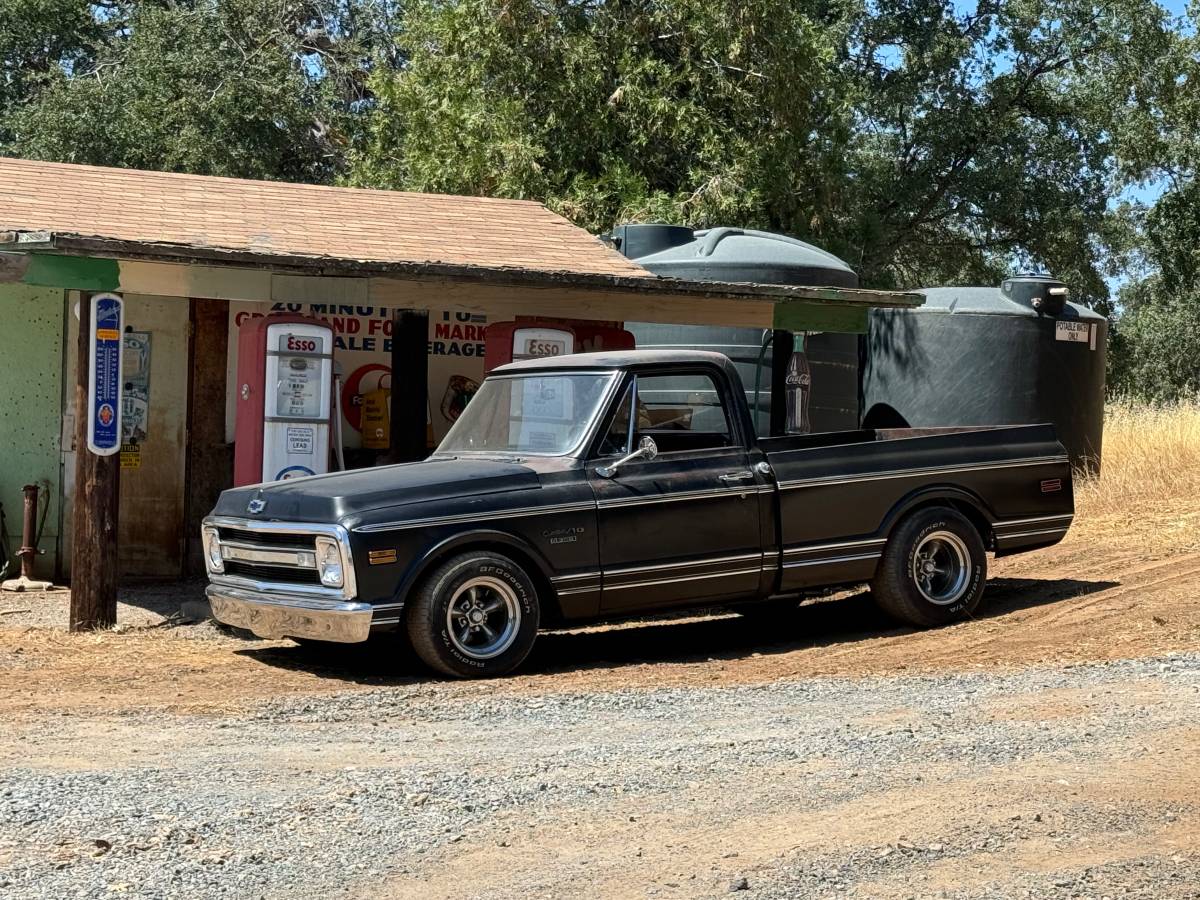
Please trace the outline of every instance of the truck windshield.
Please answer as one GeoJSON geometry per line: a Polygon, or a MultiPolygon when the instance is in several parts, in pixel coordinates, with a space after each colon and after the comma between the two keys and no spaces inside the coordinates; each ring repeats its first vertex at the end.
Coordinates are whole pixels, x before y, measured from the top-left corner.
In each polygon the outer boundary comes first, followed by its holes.
{"type": "Polygon", "coordinates": [[[616,372],[590,373],[545,373],[493,377],[486,380],[438,447],[438,453],[498,452],[528,455],[566,455],[576,449],[601,411],[604,400],[616,377],[616,372]]]}

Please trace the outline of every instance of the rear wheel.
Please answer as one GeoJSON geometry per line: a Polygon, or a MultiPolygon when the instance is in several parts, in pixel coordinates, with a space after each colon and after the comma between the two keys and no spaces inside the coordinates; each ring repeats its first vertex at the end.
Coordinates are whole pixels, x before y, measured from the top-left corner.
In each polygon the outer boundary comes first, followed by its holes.
{"type": "Polygon", "coordinates": [[[539,623],[539,608],[535,589],[529,576],[513,560],[496,553],[476,551],[455,556],[434,570],[422,583],[406,606],[407,632],[414,648],[421,660],[438,672],[459,677],[489,677],[508,673],[522,663],[533,646],[539,623]]]}
{"type": "Polygon", "coordinates": [[[954,509],[939,506],[921,509],[904,519],[893,531],[871,585],[872,593],[880,607],[893,618],[918,627],[933,627],[968,617],[980,604],[986,580],[986,551],[982,538],[970,521],[954,509]]]}

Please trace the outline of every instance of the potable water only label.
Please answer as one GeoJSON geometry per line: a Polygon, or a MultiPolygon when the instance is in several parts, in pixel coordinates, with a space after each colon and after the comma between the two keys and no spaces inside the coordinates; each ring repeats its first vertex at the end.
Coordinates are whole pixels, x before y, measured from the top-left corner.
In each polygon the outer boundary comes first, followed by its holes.
{"type": "Polygon", "coordinates": [[[90,336],[89,355],[87,448],[97,455],[106,456],[118,453],[121,443],[121,412],[123,305],[122,297],[112,294],[95,294],[90,299],[90,336]]]}

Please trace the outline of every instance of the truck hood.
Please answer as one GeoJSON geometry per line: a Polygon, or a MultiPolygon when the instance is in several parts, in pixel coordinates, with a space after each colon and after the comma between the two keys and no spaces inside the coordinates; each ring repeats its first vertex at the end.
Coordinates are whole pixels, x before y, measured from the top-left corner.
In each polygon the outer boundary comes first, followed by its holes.
{"type": "Polygon", "coordinates": [[[539,476],[530,468],[517,462],[458,457],[356,470],[230,489],[221,494],[212,514],[266,520],[333,523],[375,510],[453,498],[540,488],[539,476]],[[264,504],[260,511],[252,513],[248,507],[256,499],[264,504]]]}

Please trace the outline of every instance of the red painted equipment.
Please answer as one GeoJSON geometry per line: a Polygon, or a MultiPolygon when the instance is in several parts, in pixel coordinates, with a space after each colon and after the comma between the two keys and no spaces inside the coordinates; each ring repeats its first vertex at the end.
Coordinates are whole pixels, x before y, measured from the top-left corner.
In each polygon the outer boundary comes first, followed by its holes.
{"type": "Polygon", "coordinates": [[[485,370],[489,372],[496,367],[516,360],[573,353],[634,349],[635,343],[634,336],[617,322],[607,322],[529,317],[518,317],[515,321],[499,322],[488,325],[485,334],[485,370]]]}
{"type": "Polygon", "coordinates": [[[329,460],[333,383],[333,329],[318,319],[295,315],[274,315],[246,319],[239,328],[238,350],[234,482],[238,486],[328,472],[329,460]]]}

